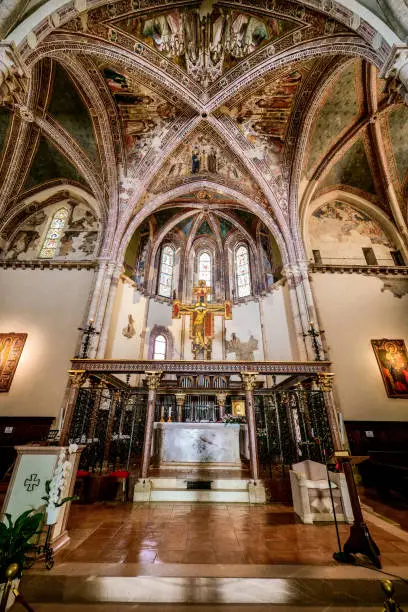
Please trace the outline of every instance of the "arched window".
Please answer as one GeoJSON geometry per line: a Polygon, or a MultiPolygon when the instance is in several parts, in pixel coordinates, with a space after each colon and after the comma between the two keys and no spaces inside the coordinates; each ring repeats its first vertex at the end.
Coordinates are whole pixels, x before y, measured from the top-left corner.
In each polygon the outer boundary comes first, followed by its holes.
{"type": "Polygon", "coordinates": [[[48,230],[39,255],[40,258],[53,258],[56,254],[60,244],[60,240],[68,219],[69,213],[67,209],[61,207],[53,216],[48,230]]]}
{"type": "Polygon", "coordinates": [[[206,251],[200,254],[198,260],[198,281],[203,280],[205,281],[207,286],[212,287],[212,261],[210,253],[206,251]]]}
{"type": "Polygon", "coordinates": [[[249,257],[248,248],[244,245],[242,245],[237,248],[235,255],[235,266],[237,290],[238,298],[245,297],[251,295],[251,285],[249,261],[249,257]]]}
{"type": "Polygon", "coordinates": [[[158,295],[165,297],[171,297],[172,289],[173,276],[175,253],[174,249],[171,245],[167,245],[162,249],[160,265],[159,282],[158,295]]]}
{"type": "Polygon", "coordinates": [[[153,359],[156,360],[165,360],[166,358],[166,354],[167,342],[165,336],[161,335],[158,335],[155,340],[154,344],[154,348],[153,359]]]}

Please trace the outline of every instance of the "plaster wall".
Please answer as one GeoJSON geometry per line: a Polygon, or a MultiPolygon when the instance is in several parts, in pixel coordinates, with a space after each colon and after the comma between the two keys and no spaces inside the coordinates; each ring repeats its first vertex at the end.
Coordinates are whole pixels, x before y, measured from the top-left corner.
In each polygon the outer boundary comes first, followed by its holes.
{"type": "Polygon", "coordinates": [[[398,299],[388,290],[381,292],[385,282],[378,278],[354,274],[325,274],[317,273],[312,275],[312,287],[320,317],[321,327],[325,330],[334,372],[336,376],[336,388],[340,407],[346,420],[380,420],[389,421],[408,420],[408,399],[392,399],[388,398],[371,344],[371,339],[404,339],[408,346],[408,294],[398,299]]]}
{"type": "MultiPolygon", "coordinates": [[[[226,340],[231,340],[232,333],[235,333],[238,339],[242,342],[248,342],[252,335],[258,342],[258,348],[254,352],[254,361],[264,359],[264,354],[261,321],[259,306],[258,302],[250,301],[250,302],[238,305],[233,305],[232,312],[232,320],[225,320],[225,336],[226,340]]],[[[225,357],[228,360],[234,360],[238,359],[235,353],[227,353],[225,357]]]]}
{"type": "Polygon", "coordinates": [[[263,313],[263,325],[265,340],[265,359],[273,361],[289,361],[298,359],[296,347],[296,340],[294,327],[289,302],[288,290],[287,286],[277,285],[275,290],[266,297],[262,299],[261,306],[263,313]]]}
{"type": "Polygon", "coordinates": [[[147,321],[146,340],[143,354],[146,359],[148,355],[149,337],[151,332],[155,325],[166,327],[173,337],[174,344],[173,349],[173,359],[180,359],[181,335],[182,320],[172,320],[172,305],[169,303],[165,303],[150,299],[149,302],[149,308],[147,321]]]}
{"type": "Polygon", "coordinates": [[[79,335],[77,328],[83,324],[94,272],[90,270],[0,270],[0,332],[27,332],[28,336],[9,393],[0,393],[0,411],[2,416],[57,416],[61,407],[68,379],[67,371],[70,367],[70,359],[76,352],[79,335]]]}
{"type": "Polygon", "coordinates": [[[109,331],[105,358],[124,359],[131,359],[135,360],[140,358],[140,349],[141,335],[143,328],[145,319],[146,299],[142,294],[135,290],[133,284],[128,282],[120,277],[118,285],[109,331]],[[132,314],[133,320],[134,335],[130,338],[123,335],[123,331],[128,325],[129,321],[128,316],[132,314]]]}

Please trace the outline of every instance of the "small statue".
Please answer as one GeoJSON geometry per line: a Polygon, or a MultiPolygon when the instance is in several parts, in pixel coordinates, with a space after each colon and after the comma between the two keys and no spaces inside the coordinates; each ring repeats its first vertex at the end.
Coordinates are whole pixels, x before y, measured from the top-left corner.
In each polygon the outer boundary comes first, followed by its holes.
{"type": "Polygon", "coordinates": [[[128,314],[128,325],[123,328],[122,331],[122,335],[130,339],[131,338],[135,335],[136,331],[134,325],[134,320],[132,314],[128,314]]]}

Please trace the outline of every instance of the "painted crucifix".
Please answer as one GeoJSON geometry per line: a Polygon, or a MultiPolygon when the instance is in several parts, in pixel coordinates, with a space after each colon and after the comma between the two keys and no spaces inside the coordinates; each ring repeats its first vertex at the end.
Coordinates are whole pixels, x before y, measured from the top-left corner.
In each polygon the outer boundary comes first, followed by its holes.
{"type": "Polygon", "coordinates": [[[201,352],[206,360],[211,359],[212,344],[212,340],[214,333],[214,315],[221,315],[228,319],[232,319],[232,304],[228,301],[223,304],[208,304],[208,297],[211,293],[212,289],[206,286],[205,280],[200,280],[197,286],[193,288],[193,293],[196,301],[192,304],[183,304],[178,300],[173,301],[172,319],[178,319],[183,315],[190,315],[190,337],[192,340],[192,349],[195,359],[197,360],[201,352]]]}

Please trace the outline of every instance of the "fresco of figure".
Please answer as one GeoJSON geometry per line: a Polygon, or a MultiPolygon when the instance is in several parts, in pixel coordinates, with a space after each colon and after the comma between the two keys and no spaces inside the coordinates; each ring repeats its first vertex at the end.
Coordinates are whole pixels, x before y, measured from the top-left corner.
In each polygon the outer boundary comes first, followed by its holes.
{"type": "Polygon", "coordinates": [[[200,153],[198,149],[193,149],[192,154],[192,173],[195,174],[199,173],[200,167],[200,153]]]}
{"type": "Polygon", "coordinates": [[[210,153],[208,155],[207,160],[207,164],[208,172],[215,174],[217,173],[217,158],[216,151],[214,147],[211,147],[210,153]]]}

